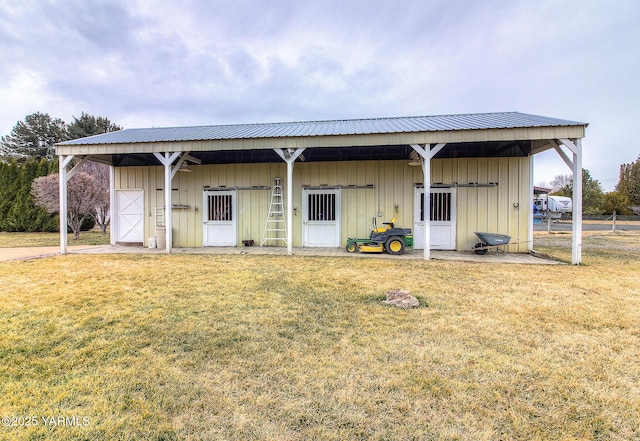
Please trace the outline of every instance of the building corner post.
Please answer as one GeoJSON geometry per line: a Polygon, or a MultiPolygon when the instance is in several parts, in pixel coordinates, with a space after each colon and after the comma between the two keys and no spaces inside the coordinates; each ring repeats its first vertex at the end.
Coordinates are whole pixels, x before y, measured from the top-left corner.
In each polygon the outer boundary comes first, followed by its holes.
{"type": "Polygon", "coordinates": [[[164,155],[164,170],[165,208],[164,219],[165,217],[165,237],[166,243],[165,247],[166,253],[171,253],[172,249],[172,163],[174,159],[170,153],[166,152],[164,155]]]}
{"type": "Polygon", "coordinates": [[[534,246],[533,242],[534,238],[533,233],[533,220],[534,192],[534,162],[533,155],[528,155],[529,161],[529,188],[528,219],[528,236],[527,241],[528,251],[530,252],[534,250],[534,246]]]}
{"type": "Polygon", "coordinates": [[[573,153],[573,187],[572,240],[572,265],[578,265],[581,263],[582,253],[582,202],[583,193],[582,188],[583,184],[582,173],[582,146],[581,139],[576,139],[575,144],[575,150],[573,153]]]}
{"type": "Polygon", "coordinates": [[[119,225],[117,225],[117,220],[115,215],[116,211],[115,182],[115,168],[112,164],[109,167],[109,194],[110,204],[109,208],[110,224],[110,244],[115,247],[117,240],[117,232],[119,225]]]}
{"type": "Polygon", "coordinates": [[[68,226],[67,211],[67,196],[67,166],[72,156],[59,155],[59,211],[60,233],[60,253],[63,255],[67,253],[67,247],[68,235],[67,230],[68,226]]]}

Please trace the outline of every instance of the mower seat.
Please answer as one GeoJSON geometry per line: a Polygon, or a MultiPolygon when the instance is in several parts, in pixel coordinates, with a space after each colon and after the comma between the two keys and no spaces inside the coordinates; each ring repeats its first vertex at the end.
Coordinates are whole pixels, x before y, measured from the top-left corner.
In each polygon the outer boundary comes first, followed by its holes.
{"type": "Polygon", "coordinates": [[[375,223],[375,217],[374,220],[374,225],[373,232],[376,233],[381,233],[389,230],[394,227],[395,223],[395,218],[391,218],[390,222],[385,222],[383,223],[384,227],[382,227],[378,228],[375,223]]]}

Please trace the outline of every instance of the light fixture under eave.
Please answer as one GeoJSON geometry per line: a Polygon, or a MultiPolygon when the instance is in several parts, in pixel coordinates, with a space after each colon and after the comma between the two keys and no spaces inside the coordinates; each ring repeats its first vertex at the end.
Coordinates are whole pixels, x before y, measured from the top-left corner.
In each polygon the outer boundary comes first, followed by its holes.
{"type": "Polygon", "coordinates": [[[418,153],[414,150],[409,151],[409,157],[410,161],[408,164],[409,166],[413,166],[413,167],[422,165],[421,158],[418,153]]]}
{"type": "Polygon", "coordinates": [[[180,166],[178,170],[178,171],[185,172],[189,172],[193,171],[191,170],[186,162],[183,162],[180,166]]]}

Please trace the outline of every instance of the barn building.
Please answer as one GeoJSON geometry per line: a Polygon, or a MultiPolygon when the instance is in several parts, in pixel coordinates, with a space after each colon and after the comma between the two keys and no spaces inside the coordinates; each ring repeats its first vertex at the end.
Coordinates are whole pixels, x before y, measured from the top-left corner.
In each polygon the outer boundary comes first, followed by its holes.
{"type": "MultiPolygon", "coordinates": [[[[77,168],[69,169],[72,158],[77,165],[86,160],[109,164],[111,173],[111,243],[137,243],[147,245],[152,238],[165,243],[167,252],[176,247],[242,246],[243,241],[287,248],[290,255],[294,247],[343,247],[348,237],[366,237],[374,217],[379,223],[395,217],[396,225],[413,229],[415,249],[424,249],[424,259],[430,259],[430,249],[469,250],[477,240],[474,231],[495,232],[513,237],[508,252],[527,253],[532,247],[533,155],[554,148],[572,171],[576,181],[574,188],[573,264],[581,261],[581,199],[582,139],[588,124],[515,112],[473,114],[163,128],[130,129],[59,143],[61,212],[67,213],[66,184],[77,168]],[[281,190],[282,221],[272,236],[265,236],[269,218],[274,216],[274,186],[281,190]],[[424,197],[426,187],[431,197],[424,197]]],[[[61,252],[66,254],[66,216],[61,216],[61,252]]]]}

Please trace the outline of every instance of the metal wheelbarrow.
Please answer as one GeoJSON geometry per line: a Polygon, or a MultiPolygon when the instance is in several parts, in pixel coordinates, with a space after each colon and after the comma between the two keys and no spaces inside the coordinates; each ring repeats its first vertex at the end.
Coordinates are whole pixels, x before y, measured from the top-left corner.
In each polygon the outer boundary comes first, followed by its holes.
{"type": "Polygon", "coordinates": [[[511,237],[507,235],[498,234],[481,232],[475,232],[475,234],[478,238],[481,241],[474,245],[473,249],[476,254],[481,255],[486,254],[489,249],[495,247],[497,252],[504,251],[504,249],[500,251],[500,246],[508,245],[511,237]]]}

